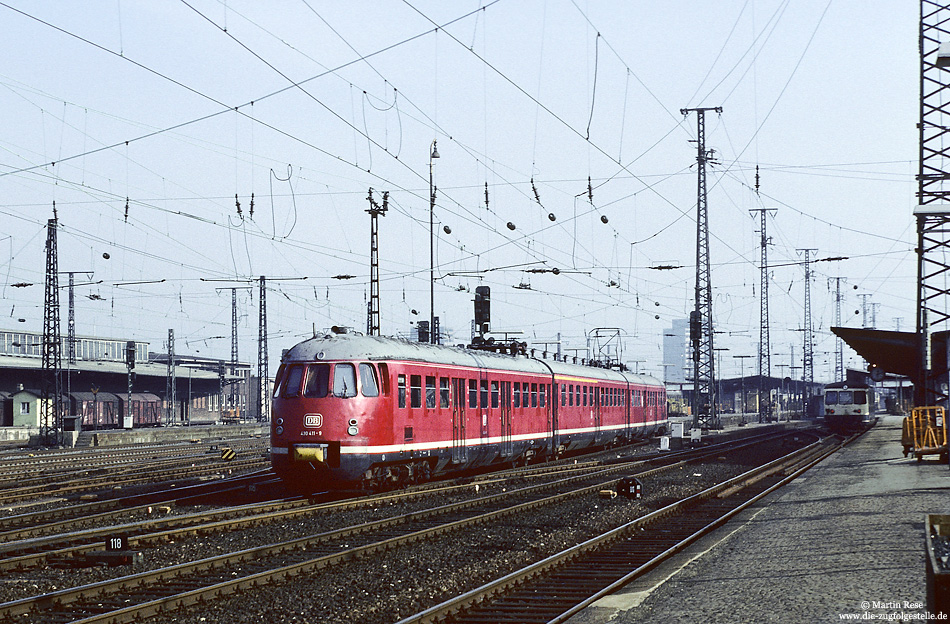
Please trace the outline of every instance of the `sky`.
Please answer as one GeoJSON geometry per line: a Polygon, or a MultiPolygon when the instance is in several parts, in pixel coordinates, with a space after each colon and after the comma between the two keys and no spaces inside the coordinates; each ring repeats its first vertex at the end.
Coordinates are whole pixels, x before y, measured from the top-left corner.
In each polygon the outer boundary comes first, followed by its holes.
{"type": "MultiPolygon", "coordinates": [[[[258,277],[267,276],[267,324],[271,375],[283,349],[334,325],[366,331],[370,265],[369,189],[379,204],[388,190],[388,213],[379,219],[381,333],[406,337],[430,314],[430,178],[435,189],[433,263],[435,310],[450,345],[470,342],[474,288],[491,287],[493,330],[538,346],[580,354],[596,327],[622,330],[622,360],[662,379],[662,335],[693,308],[696,271],[697,113],[680,109],[722,107],[705,113],[709,237],[718,373],[730,377],[754,368],[760,334],[760,214],[766,212],[772,374],[801,377],[805,287],[802,249],[811,249],[815,381],[833,381],[836,289],[840,282],[842,326],[914,330],[916,285],[914,246],[919,102],[918,5],[825,0],[741,0],[712,3],[603,1],[321,2],[316,0],[38,3],[0,1],[0,224],[1,329],[43,331],[46,222],[56,214],[60,284],[74,271],[76,334],[145,341],[159,353],[173,328],[176,354],[231,358],[231,288],[238,288],[239,358],[256,362],[258,330],[258,277]]],[[[845,347],[845,366],[861,367],[861,359],[845,347]]],[[[62,290],[62,332],[66,332],[66,290],[62,290]]]]}

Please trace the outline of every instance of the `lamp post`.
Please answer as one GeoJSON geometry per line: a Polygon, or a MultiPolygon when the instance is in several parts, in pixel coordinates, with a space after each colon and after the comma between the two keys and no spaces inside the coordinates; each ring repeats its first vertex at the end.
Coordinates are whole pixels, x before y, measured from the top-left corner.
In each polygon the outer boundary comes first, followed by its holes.
{"type": "Polygon", "coordinates": [[[434,291],[434,210],[436,195],[436,188],[433,182],[433,160],[440,157],[437,149],[436,140],[434,139],[431,144],[429,169],[430,175],[430,311],[429,342],[433,344],[437,344],[437,339],[435,335],[434,291]]]}

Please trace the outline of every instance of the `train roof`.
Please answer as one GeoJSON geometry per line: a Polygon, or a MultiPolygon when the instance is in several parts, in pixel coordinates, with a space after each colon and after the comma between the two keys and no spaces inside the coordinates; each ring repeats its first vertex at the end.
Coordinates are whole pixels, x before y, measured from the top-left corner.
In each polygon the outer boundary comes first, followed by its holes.
{"type": "Polygon", "coordinates": [[[515,356],[459,347],[435,345],[392,338],[351,333],[331,334],[319,335],[299,343],[284,353],[281,362],[327,360],[362,360],[375,361],[388,360],[413,361],[455,366],[488,368],[535,374],[551,374],[626,382],[638,384],[662,386],[662,382],[650,376],[608,369],[524,356],[515,356]]]}

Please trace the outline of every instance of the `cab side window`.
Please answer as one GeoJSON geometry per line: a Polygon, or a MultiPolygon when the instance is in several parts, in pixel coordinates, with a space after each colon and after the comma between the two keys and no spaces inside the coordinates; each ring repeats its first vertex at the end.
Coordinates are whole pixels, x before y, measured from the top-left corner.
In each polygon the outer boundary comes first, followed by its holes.
{"type": "Polygon", "coordinates": [[[283,384],[282,396],[285,398],[299,397],[304,370],[304,365],[297,365],[289,368],[283,384]]]}

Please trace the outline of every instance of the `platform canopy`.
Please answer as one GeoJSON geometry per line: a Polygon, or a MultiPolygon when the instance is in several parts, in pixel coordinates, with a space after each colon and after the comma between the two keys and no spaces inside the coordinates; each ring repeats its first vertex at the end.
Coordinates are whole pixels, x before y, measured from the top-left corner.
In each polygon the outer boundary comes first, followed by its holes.
{"type": "Polygon", "coordinates": [[[831,331],[843,340],[872,366],[877,366],[887,372],[910,377],[915,377],[917,357],[918,334],[914,332],[904,332],[869,329],[860,329],[840,327],[831,327],[831,331]]]}

